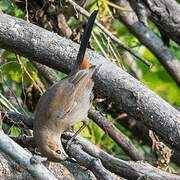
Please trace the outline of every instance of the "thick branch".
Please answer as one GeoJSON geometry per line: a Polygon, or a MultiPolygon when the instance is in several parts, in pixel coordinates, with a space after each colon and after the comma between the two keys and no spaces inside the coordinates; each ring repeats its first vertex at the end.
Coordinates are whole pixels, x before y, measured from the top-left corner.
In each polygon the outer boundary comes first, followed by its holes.
{"type": "MultiPolygon", "coordinates": [[[[99,70],[94,77],[95,83],[95,91],[98,96],[105,98],[107,103],[112,103],[113,107],[117,112],[122,110],[126,112],[136,119],[140,120],[151,129],[153,130],[166,141],[179,150],[180,150],[180,113],[161,98],[147,88],[141,83],[115,65],[108,61],[103,57],[89,50],[87,53],[90,59],[90,62],[97,65],[102,64],[99,70]]],[[[71,41],[61,37],[53,33],[14,17],[9,16],[4,14],[0,14],[0,47],[6,48],[36,61],[66,72],[69,71],[75,61],[79,46],[71,41]]]]}

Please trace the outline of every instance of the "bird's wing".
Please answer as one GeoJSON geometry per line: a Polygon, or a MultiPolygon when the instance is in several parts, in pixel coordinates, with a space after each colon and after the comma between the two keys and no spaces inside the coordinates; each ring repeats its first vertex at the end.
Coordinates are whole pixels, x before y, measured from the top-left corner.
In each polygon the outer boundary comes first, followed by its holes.
{"type": "Polygon", "coordinates": [[[62,119],[74,106],[76,104],[74,96],[75,92],[75,86],[71,83],[69,83],[66,79],[64,80],[63,80],[54,85],[46,91],[42,98],[43,100],[44,101],[40,103],[40,107],[42,104],[44,108],[45,107],[44,111],[46,114],[47,119],[62,119]],[[43,105],[45,102],[46,106],[43,105]]]}

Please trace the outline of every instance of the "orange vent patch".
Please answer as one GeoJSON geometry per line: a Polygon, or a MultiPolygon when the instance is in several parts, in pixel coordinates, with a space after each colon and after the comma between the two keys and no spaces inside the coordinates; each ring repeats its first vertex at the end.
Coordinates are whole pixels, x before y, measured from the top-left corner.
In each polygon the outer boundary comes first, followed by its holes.
{"type": "Polygon", "coordinates": [[[81,64],[82,69],[88,69],[90,66],[89,61],[87,57],[88,56],[84,56],[83,60],[82,65],[81,64]]]}

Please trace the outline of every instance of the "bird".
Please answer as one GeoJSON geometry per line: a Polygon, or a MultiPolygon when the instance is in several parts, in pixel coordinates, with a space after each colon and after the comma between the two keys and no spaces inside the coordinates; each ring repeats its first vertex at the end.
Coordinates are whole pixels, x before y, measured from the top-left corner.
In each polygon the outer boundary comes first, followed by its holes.
{"type": "Polygon", "coordinates": [[[90,16],[87,23],[85,30],[82,37],[78,54],[73,68],[69,75],[65,79],[61,80],[46,90],[46,91],[40,98],[37,104],[35,112],[35,117],[33,121],[33,135],[39,151],[43,156],[47,157],[48,160],[56,162],[66,160],[68,157],[62,145],[61,140],[61,136],[63,132],[71,127],[78,122],[83,121],[83,124],[80,128],[68,142],[67,148],[75,138],[87,125],[89,121],[87,117],[88,111],[92,104],[92,92],[94,84],[93,77],[98,68],[94,65],[90,65],[88,59],[85,55],[86,48],[90,37],[94,22],[96,18],[98,11],[94,11],[90,16]]]}

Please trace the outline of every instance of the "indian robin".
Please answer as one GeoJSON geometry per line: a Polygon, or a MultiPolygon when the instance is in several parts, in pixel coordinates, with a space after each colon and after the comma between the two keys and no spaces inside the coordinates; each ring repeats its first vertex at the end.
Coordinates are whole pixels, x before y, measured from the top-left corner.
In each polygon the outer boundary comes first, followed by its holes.
{"type": "Polygon", "coordinates": [[[88,59],[84,56],[88,42],[92,29],[97,13],[95,10],[91,15],[89,19],[84,33],[82,37],[79,52],[73,69],[69,75],[65,79],[61,80],[49,88],[41,97],[36,107],[35,117],[33,123],[33,130],[34,138],[37,144],[38,148],[42,155],[47,157],[50,161],[57,161],[66,160],[67,156],[63,148],[61,141],[61,135],[64,131],[72,126],[76,123],[83,120],[83,125],[77,133],[73,137],[68,144],[72,141],[75,137],[88,123],[87,118],[88,111],[91,105],[91,99],[92,91],[94,84],[92,77],[96,70],[97,70],[96,66],[90,66],[88,59]]]}

